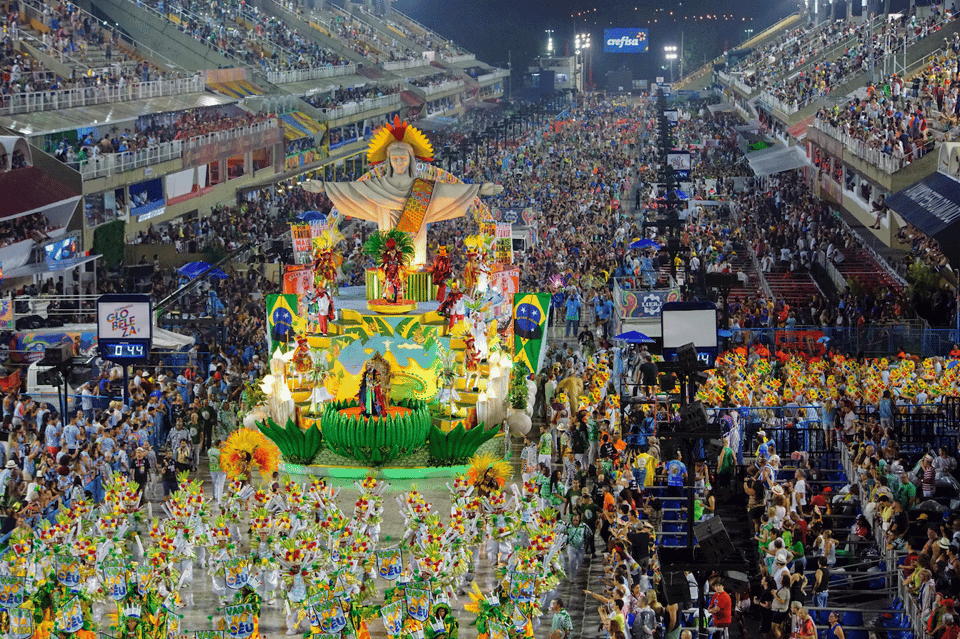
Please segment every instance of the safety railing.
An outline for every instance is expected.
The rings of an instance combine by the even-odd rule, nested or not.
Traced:
[[[811,96],[802,100],[797,99],[789,100],[779,98],[769,91],[763,90],[760,94],[760,99],[772,107],[789,116],[797,112],[811,100],[815,96]]]
[[[818,118],[813,121],[814,127],[828,136],[841,142],[846,150],[888,174],[896,173],[910,163],[906,157],[897,157],[878,148],[871,143],[848,133],[843,128],[834,126],[827,122]],[[932,137],[927,146],[921,147],[924,153],[934,149],[935,141]]]
[[[275,118],[269,118],[269,119],[249,125],[210,133],[204,135],[192,137],[186,140],[185,148],[194,148],[216,142],[220,142],[260,133],[265,133],[272,129],[280,127],[280,120]]]
[[[343,105],[333,108],[323,110],[328,120],[334,120],[348,116],[375,110],[392,106],[399,105],[401,101],[400,94],[393,94],[364,100],[356,103]]]
[[[476,54],[460,54],[458,55],[441,55],[441,58],[445,61],[449,63],[459,63],[469,61],[476,61]]]
[[[180,158],[184,149],[195,148],[216,142],[224,141],[259,133],[264,133],[280,126],[279,120],[271,118],[262,122],[223,131],[214,132],[184,140],[173,140],[141,149],[116,153],[97,155],[70,163],[76,169],[80,171],[83,180],[87,180],[121,173],[135,169],[154,165],[158,163]]]
[[[154,165],[181,157],[184,145],[184,140],[175,140],[137,150],[93,156],[83,163],[77,163],[83,180],[88,180],[117,174],[136,169]]]
[[[477,82],[480,83],[488,82],[508,76],[510,72],[507,70],[502,69],[498,69],[493,72],[481,75],[476,78]]]
[[[346,64],[304,69],[295,69],[283,71],[270,71],[266,73],[267,79],[271,84],[281,84],[307,81],[353,74],[356,72],[356,64]]]
[[[424,58],[413,58],[415,59],[403,60],[395,60],[383,62],[382,67],[386,70],[390,71],[403,70],[417,68],[431,65],[431,60]]]
[[[748,84],[739,77],[735,76],[733,78],[733,84],[748,96],[752,96],[753,93],[757,90],[757,86],[752,86]]]
[[[728,342],[731,346],[742,344],[751,344],[758,341],[771,351],[770,357],[774,358],[776,349],[790,350],[811,355],[823,352],[828,346],[838,352],[852,354],[862,353],[867,357],[890,357],[902,352],[928,357],[948,355],[954,343],[958,343],[958,331],[953,328],[931,328],[918,321],[899,320],[897,324],[868,326],[857,328],[821,326],[798,326],[791,328],[749,328],[733,329]]]
[[[125,101],[141,100],[159,97],[203,92],[205,88],[203,77],[198,76],[189,78],[143,82],[134,82],[121,86],[105,86],[10,94],[3,96],[0,108],[0,115],[12,115],[30,112],[59,110]]]
[[[466,84],[461,80],[453,80],[442,82],[436,85],[431,85],[423,87],[415,87],[421,90],[428,96],[438,95],[439,94],[462,88]]]

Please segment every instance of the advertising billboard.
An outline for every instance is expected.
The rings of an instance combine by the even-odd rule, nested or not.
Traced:
[[[617,28],[613,29],[605,29],[604,34],[604,44],[603,51],[606,53],[646,53],[648,50],[648,30],[637,28]]]

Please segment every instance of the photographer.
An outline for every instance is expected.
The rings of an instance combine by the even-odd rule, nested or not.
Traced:
[[[160,470],[164,499],[168,499],[170,495],[176,492],[178,488],[177,479],[177,466],[172,457],[168,453],[164,452],[159,456],[158,463],[158,467]]]

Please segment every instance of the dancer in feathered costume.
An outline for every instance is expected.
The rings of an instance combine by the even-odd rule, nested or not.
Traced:
[[[222,562],[231,559],[237,546],[231,543],[231,533],[228,527],[226,517],[222,515],[214,520],[210,528],[210,534],[213,545],[209,550],[210,566],[208,573],[211,578],[211,590],[222,606],[229,601],[226,583],[226,572]]]
[[[178,477],[181,487],[163,507],[170,516],[171,525],[175,527],[176,533],[174,544],[174,560],[180,573],[180,578],[176,588],[187,606],[193,606],[192,584],[194,579],[194,561],[197,557],[204,566],[206,562],[206,525],[204,519],[202,485],[199,481],[189,481],[187,473],[183,473]]]
[[[385,482],[378,482],[373,475],[368,475],[362,483],[354,482],[360,492],[358,499],[355,505],[354,518],[359,529],[369,537],[374,546],[379,542],[380,531],[383,509],[383,495],[389,485]]]
[[[123,611],[123,622],[122,629],[116,639],[150,639],[153,635],[153,630],[148,622],[143,619],[143,610],[141,606],[135,604],[127,607]]]
[[[474,558],[474,573],[479,569],[479,563],[484,555],[488,555],[493,564],[505,563],[511,551],[510,540],[514,535],[517,522],[516,513],[512,513],[503,490],[504,485],[511,474],[509,463],[489,455],[476,455],[470,461],[467,478],[480,499],[483,509],[481,513],[482,521],[478,526],[481,531],[481,551]]]
[[[281,542],[281,553],[276,557],[281,569],[282,586],[285,599],[284,605],[286,616],[287,635],[298,634],[298,630],[306,614],[303,607],[305,599],[316,590],[317,573],[314,565],[319,555],[319,546],[314,540],[299,536],[293,539],[287,539]]]
[[[258,431],[243,428],[231,433],[221,448],[221,467],[230,480],[238,480],[250,484],[252,472],[259,470],[261,477],[268,478],[277,470],[280,453],[276,445]]]
[[[256,544],[256,548],[252,550],[253,565],[258,583],[257,592],[262,600],[269,604],[275,604],[279,577],[279,566],[277,562],[277,556],[280,551],[280,546],[275,534],[274,526],[275,522],[267,510],[261,508],[253,511],[251,527],[254,537],[251,541],[251,545]]]

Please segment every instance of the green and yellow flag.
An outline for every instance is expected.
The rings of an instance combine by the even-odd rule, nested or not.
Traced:
[[[300,316],[298,309],[298,296],[294,294],[272,294],[266,296],[267,322],[267,336],[269,351],[273,352],[279,343],[287,344],[294,341],[296,334],[304,332],[306,328],[305,318]]]
[[[547,322],[551,297],[549,293],[517,293],[514,298],[513,320],[514,324],[514,361],[525,364],[531,372],[539,372],[545,351],[543,347],[547,329]]]

